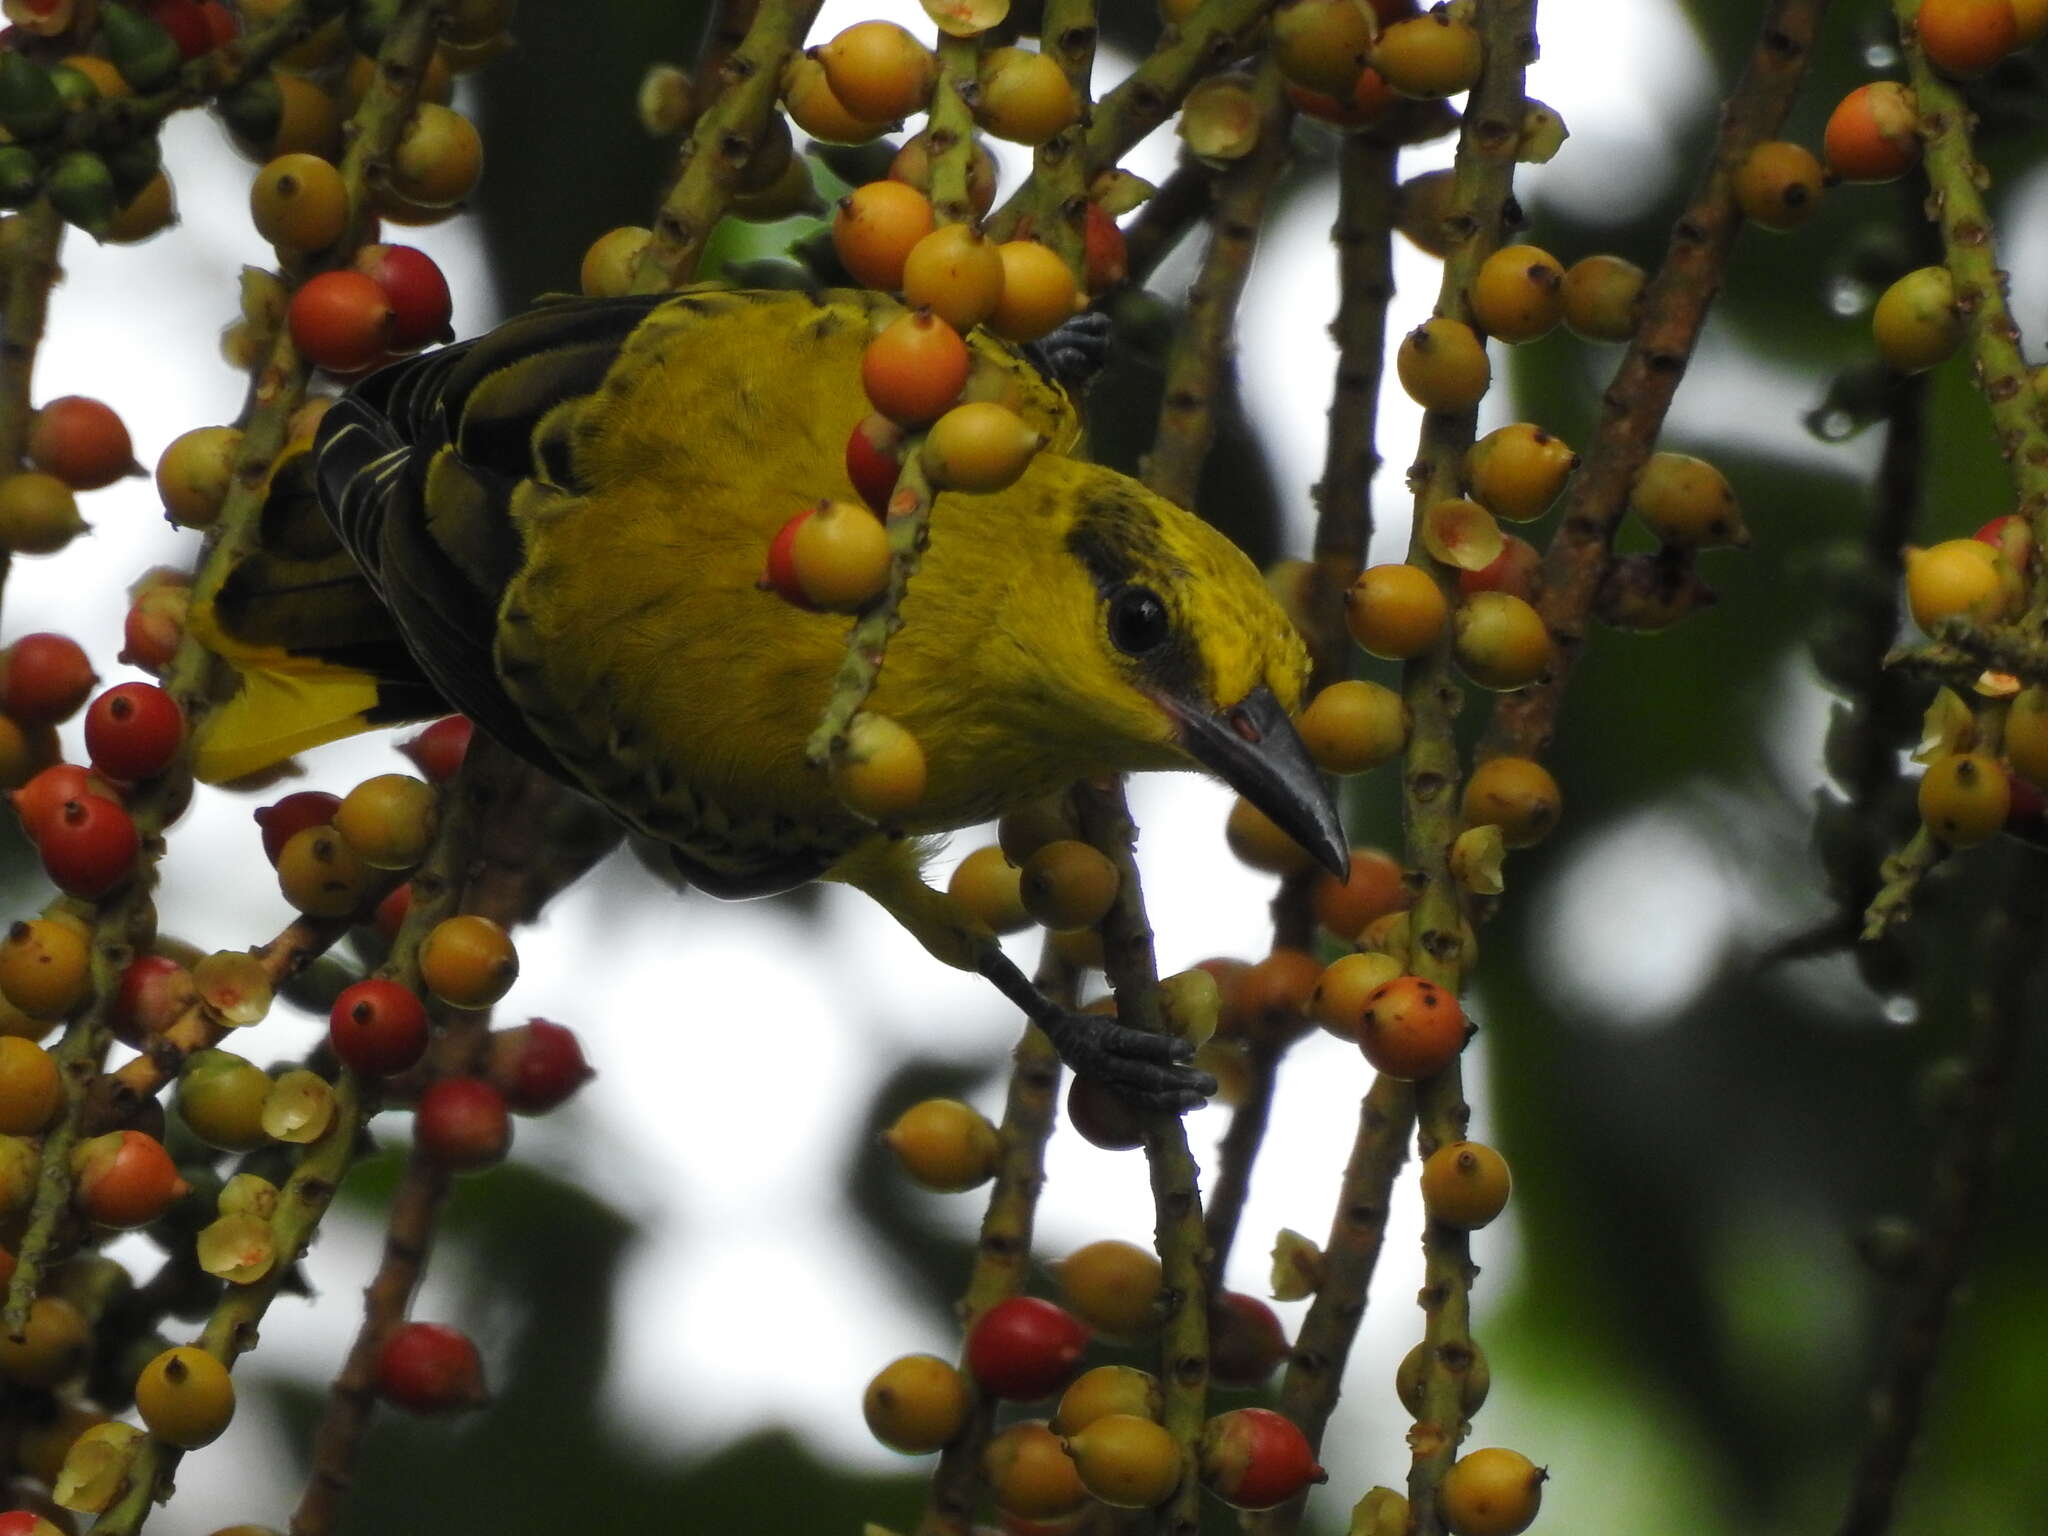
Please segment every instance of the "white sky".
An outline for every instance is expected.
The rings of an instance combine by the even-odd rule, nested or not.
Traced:
[[[619,1430],[661,1451],[706,1450],[765,1425],[787,1423],[828,1454],[867,1468],[901,1463],[866,1436],[857,1405],[868,1376],[898,1353],[955,1349],[949,1328],[904,1307],[889,1266],[840,1205],[838,1174],[876,1083],[907,1057],[936,1051],[976,1063],[1001,1058],[1018,1025],[982,982],[942,970],[861,896],[830,890],[819,924],[801,927],[777,908],[677,898],[621,858],[520,937],[524,970],[502,1016],[548,1015],[576,1027],[601,1075],[566,1112],[520,1125],[517,1154],[602,1189],[645,1229],[626,1266],[608,1403]],[[250,170],[208,119],[186,113],[164,135],[185,222],[141,254],[70,239],[36,392],[99,395],[123,413],[145,465],[179,432],[233,416],[243,382],[215,356],[216,333],[234,315],[236,267],[270,260],[244,212]],[[1688,32],[1668,6],[1548,6],[1530,89],[1560,111],[1575,135],[1552,166],[1525,170],[1521,195],[1585,213],[1634,181],[1657,182],[1676,151],[1665,126],[1712,88]],[[1588,846],[1560,879],[1559,926],[1588,905],[1635,914],[1637,931],[1573,956],[1586,1005],[1620,1019],[1676,1008],[1732,929],[1732,886],[1691,825],[1663,817]],[[1333,197],[1297,199],[1258,258],[1239,331],[1245,383],[1298,531],[1309,527],[1308,487],[1320,470],[1335,291],[1327,244]],[[1163,967],[1263,949],[1270,882],[1233,864],[1218,836],[1229,797],[1209,783],[1173,775],[1136,784],[1143,866]],[[1228,1283],[1263,1295],[1266,1250],[1281,1225],[1322,1236],[1368,1071],[1354,1051],[1318,1035],[1291,1058]],[[164,525],[148,482],[130,481],[85,500],[98,535],[49,560],[20,562],[6,592],[6,634],[58,627],[86,642],[103,677],[115,679],[124,583],[151,562],[189,561],[197,540]],[[1350,1383],[1328,1441],[1334,1503],[1403,1474],[1405,1422],[1386,1383],[1417,1330],[1418,1209],[1405,1179]],[[262,798],[204,792],[172,840],[161,899],[167,930],[211,948],[259,943],[288,919],[247,815]],[[376,1234],[331,1220],[312,1265],[321,1303],[280,1302],[245,1370],[326,1378],[351,1337]],[[1047,1258],[1104,1235],[1147,1241],[1152,1219],[1141,1157],[1099,1153],[1065,1130],[1054,1141],[1038,1231]],[[180,1497],[157,1521],[172,1536],[281,1515],[296,1490],[260,1484],[289,1461],[251,1414],[216,1449],[186,1459]],[[1744,432],[1792,455],[1827,454],[1797,425],[1813,383],[1746,363],[1741,376],[1702,365],[1681,394],[1673,433],[1711,438],[1740,391]],[[1496,1353],[1496,1389],[1476,1443],[1517,1443],[1541,1459],[1593,1461],[1597,1437]],[[459,222],[409,234],[448,270],[463,336],[492,323],[474,231]],[[1406,506],[1398,470],[1420,414],[1390,387],[1379,420],[1390,468],[1379,480],[1380,559],[1406,545]],[[307,783],[341,790],[361,776],[406,766],[382,737],[309,753]],[[1478,1238],[1480,1338],[1519,1269],[1513,1210]],[[1545,1503],[1557,1529],[1600,1510],[1599,1529],[1626,1529],[1612,1489],[1575,1475],[1555,1482]],[[1435,264],[1398,242],[1394,335],[1426,315],[1436,290]],[[1805,723],[1787,771],[1817,780],[1818,714],[1803,674],[1787,681],[1787,710]],[[260,1060],[304,1048],[315,1027],[281,1012],[246,1044]],[[876,13],[925,29],[912,5],[832,0],[816,36]],[[1489,1135],[1485,1035],[1468,1059],[1478,1135]],[[972,1232],[980,1196],[931,1197],[957,1232]],[[1174,146],[1160,134],[1133,158],[1140,174],[1164,175]],[[1212,1107],[1187,1122],[1205,1158],[1228,1117]],[[1640,1441],[1603,1454],[1642,1457],[1662,1416],[1648,1404]],[[415,1315],[443,1316],[448,1287],[430,1279]],[[1410,171],[1449,163],[1449,142],[1415,152]],[[2022,282],[2022,321],[2038,327],[2042,297]],[[2031,210],[2048,201],[2048,177],[2025,188]],[[2014,272],[2044,269],[2011,252]]]

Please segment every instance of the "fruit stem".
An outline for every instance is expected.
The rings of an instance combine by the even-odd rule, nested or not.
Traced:
[[[1064,260],[1075,275],[1078,291],[1086,292],[1085,217],[1090,176],[1084,153],[1084,139],[1093,109],[1091,89],[1097,30],[1095,0],[1047,0],[1041,34],[1043,51],[1059,64],[1081,109],[1075,123],[1038,148],[1034,156],[1035,232]]]
[[[1565,491],[1556,532],[1543,562],[1539,609],[1554,642],[1552,671],[1533,686],[1498,699],[1477,756],[1540,756],[1553,738],[1570,671],[1587,639],[1588,622],[1633,481],[1652,451],[1722,278],[1741,220],[1733,192],[1733,176],[1757,144],[1774,137],[1788,114],[1806,70],[1826,0],[1773,0],[1764,13],[1756,48],[1719,114],[1720,129],[1701,187],[1674,226],[1665,259],[1645,287],[1639,324],[1603,397],[1603,415]]]

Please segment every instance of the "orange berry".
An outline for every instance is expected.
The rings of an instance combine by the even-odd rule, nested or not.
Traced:
[[[1015,47],[1002,47],[990,51],[982,57],[979,74],[980,91],[973,105],[977,122],[995,137],[1033,146],[1044,144],[1076,121],[1081,107],[1065,74],[1054,60],[1042,54]]]
[[[1106,915],[1120,888],[1120,875],[1115,863],[1090,844],[1075,839],[1060,839],[1038,849],[1021,868],[1020,893],[1025,908],[1039,924],[1056,931],[1092,927]]]
[[[1038,339],[1073,317],[1079,299],[1074,274],[1052,249],[1029,240],[1012,240],[997,246],[1003,266],[1002,292],[986,323],[990,329],[1006,339],[1020,343]]]
[[[1225,824],[1225,839],[1233,854],[1249,868],[1271,874],[1292,875],[1317,867],[1315,859],[1258,807],[1240,796],[1233,803]]]
[[[861,365],[863,386],[872,405],[883,414],[908,426],[933,421],[957,400],[968,376],[972,357],[956,329],[927,311],[911,311],[890,322],[865,348]]]
[[[1942,756],[1929,765],[1919,785],[1917,800],[1922,820],[1943,841],[1957,847],[1973,846],[1986,840],[2004,826],[2011,806],[2011,785],[2006,769],[1990,753],[1964,752]]]
[[[1323,970],[1318,960],[1306,951],[1281,946],[1247,968],[1230,991],[1230,1017],[1236,1038],[1278,1046],[1300,1038],[1313,1026],[1305,1011]]]
[[[1078,1510],[1089,1496],[1069,1455],[1044,1419],[1017,1422],[993,1437],[983,1450],[982,1467],[995,1503],[1006,1513],[1032,1520],[1055,1519]]]
[[[443,920],[430,930],[419,951],[418,964],[422,983],[435,997],[455,1008],[473,1009],[489,1007],[501,999],[516,980],[519,968],[516,950],[507,931],[492,919],[474,914],[463,914]]]
[[[1368,998],[1358,1024],[1359,1045],[1367,1060],[1379,1071],[1393,1078],[1414,1080],[1430,1077],[1443,1070],[1462,1050],[1466,1034],[1465,1016],[1456,995],[1421,977],[1405,974],[1377,988]]]
[[[63,1104],[63,1087],[55,1061],[42,1046],[20,1036],[0,1036],[0,1133],[16,1136],[34,1136],[44,1132]]]
[[[1270,45],[1274,64],[1286,80],[1308,91],[1341,99],[1349,94],[1364,69],[1379,32],[1377,16],[1363,0],[1285,0],[1272,15]]]
[[[1894,81],[1875,81],[1852,90],[1833,110],[1824,129],[1823,142],[1827,166],[1837,179],[1848,182],[1881,183],[1897,179],[1917,164],[1922,149],[1917,129],[1917,104],[1910,89]]]
[[[1421,655],[1438,641],[1450,612],[1448,601],[1432,576],[1416,566],[1398,562],[1373,566],[1364,571],[1346,594],[1346,621],[1354,638],[1369,653],[1384,659],[1405,660]]]
[[[32,415],[26,443],[26,454],[33,467],[54,476],[76,491],[107,487],[135,469],[131,439],[121,418],[109,407],[95,399],[73,395],[49,400]]]
[[[880,520],[863,505],[829,500],[811,511],[798,525],[789,545],[790,572],[810,606],[832,612],[856,612],[877,597],[887,584],[891,561],[888,535]]]
[[[1540,1509],[1542,1485],[1548,1474],[1519,1452],[1500,1448],[1482,1448],[1462,1455],[1444,1476],[1439,1493],[1439,1509],[1452,1536],[1518,1536],[1534,1522]]]
[[[812,53],[822,65],[832,93],[855,117],[887,123],[924,110],[930,99],[938,68],[931,51],[906,29],[891,22],[877,20],[854,23]]]
[[[1021,870],[1011,864],[999,845],[991,844],[970,852],[957,866],[948,884],[948,893],[976,918],[998,934],[1016,933],[1032,925],[1032,920],[1021,899]]]
[[[968,202],[976,218],[985,217],[993,207],[998,183],[998,169],[994,159],[984,143],[978,138],[972,142],[968,181]],[[890,163],[888,174],[890,179],[906,183],[928,197],[930,193],[930,153],[927,133],[920,133],[906,140]]]
[[[880,136],[891,125],[886,121],[869,121],[852,112],[833,92],[823,65],[809,55],[793,55],[785,67],[781,84],[784,106],[794,124],[813,139],[836,144],[865,144]]]
[[[884,292],[901,288],[909,254],[933,229],[933,210],[925,194],[901,181],[881,180],[859,186],[840,200],[832,225],[832,242],[842,264],[861,285]]]
[[[1350,850],[1348,877],[1340,882],[1325,870],[1317,876],[1311,895],[1313,911],[1324,930],[1346,943],[1371,922],[1411,905],[1413,899],[1399,862],[1378,848],[1361,847]]]
[[[1343,775],[1365,771],[1390,760],[1403,749],[1410,727],[1409,710],[1399,694],[1385,685],[1363,680],[1346,680],[1325,687],[1311,699],[1296,724],[1299,734],[1313,761],[1326,772]]]
[[[1005,271],[998,245],[967,224],[949,224],[936,229],[920,239],[905,258],[901,283],[906,302],[929,309],[960,331],[967,331],[993,314],[1001,299]]]
[[[2019,22],[2012,0],[1923,0],[1916,21],[1917,39],[1931,66],[1947,76],[1969,78],[1983,74],[2019,44]]]
[[[1511,344],[1536,340],[1552,331],[1563,317],[1563,266],[1546,251],[1530,244],[1503,246],[1484,261],[1474,279],[1469,297],[1480,330]]]
[[[833,762],[828,773],[835,792],[851,807],[870,818],[885,822],[914,808],[922,800],[928,778],[923,748],[909,731],[888,717],[863,710],[849,725],[845,753]]]
[[[300,287],[291,299],[288,316],[293,344],[312,364],[343,374],[363,369],[380,360],[390,347],[393,324],[392,306],[382,287],[367,275],[350,270],[320,272]]]
[[[1500,827],[1508,847],[1526,847],[1542,840],[1554,827],[1561,812],[1561,793],[1552,775],[1533,759],[1500,755],[1478,763],[1466,784],[1460,811],[1467,826],[1493,825]]]
[[[1477,1229],[1493,1221],[1504,1209],[1511,1192],[1511,1174],[1505,1159],[1494,1149],[1478,1142],[1462,1141],[1442,1145],[1425,1160],[1419,1181],[1426,1211],[1431,1219],[1462,1229]]]

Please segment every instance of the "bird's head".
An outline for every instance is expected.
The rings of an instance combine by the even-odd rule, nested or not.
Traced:
[[[1004,640],[1025,661],[1011,681],[1037,691],[1041,726],[1098,749],[1101,761],[1120,767],[1198,767],[1216,775],[1250,801],[1335,872],[1347,868],[1346,845],[1334,807],[1289,718],[1301,705],[1310,664],[1301,638],[1249,558],[1209,525],[1128,478],[1093,464],[1043,455],[1027,479],[1032,507],[1016,515],[1037,521],[1037,557],[1011,580]]]

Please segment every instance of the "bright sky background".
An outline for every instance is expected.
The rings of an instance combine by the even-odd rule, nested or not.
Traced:
[[[952,1334],[902,1305],[890,1268],[840,1206],[837,1174],[848,1146],[878,1129],[864,1113],[873,1085],[907,1057],[936,1051],[983,1063],[1007,1050],[1018,1022],[982,982],[938,968],[865,897],[828,890],[820,923],[800,926],[779,908],[676,897],[621,857],[520,936],[524,971],[501,1016],[547,1015],[575,1026],[601,1075],[566,1112],[520,1125],[517,1155],[602,1189],[644,1227],[626,1270],[610,1399],[620,1430],[664,1451],[706,1450],[764,1425],[786,1423],[852,1465],[895,1464],[864,1432],[857,1403],[867,1378],[898,1353],[954,1351]],[[185,222],[140,254],[70,238],[36,394],[92,393],[123,413],[145,465],[180,431],[233,417],[243,382],[226,364],[199,365],[234,312],[236,267],[271,259],[244,212],[250,171],[207,117],[182,114],[164,135]],[[1669,4],[1546,6],[1530,90],[1560,110],[1574,137],[1551,166],[1523,169],[1521,196],[1592,216],[1632,183],[1660,181],[1677,152],[1666,127],[1713,88],[1687,28]],[[1630,915],[1634,930],[1573,958],[1585,1006],[1616,1021],[1652,1021],[1680,1005],[1748,917],[1699,822],[1660,813],[1614,828],[1563,875],[1553,928],[1561,937],[1584,911]],[[1330,194],[1301,198],[1271,231],[1254,271],[1239,330],[1244,380],[1299,533],[1306,535],[1334,355],[1324,330],[1335,308]],[[1231,862],[1218,836],[1229,797],[1194,777],[1155,776],[1134,786],[1147,890],[1163,968],[1262,950],[1270,883]],[[1321,1237],[1369,1073],[1354,1050],[1317,1035],[1291,1056],[1228,1283],[1262,1295],[1270,1236],[1284,1224]],[[146,480],[87,497],[97,536],[50,560],[20,564],[6,594],[6,634],[53,627],[78,636],[113,680],[125,581],[152,562],[189,562],[197,540],[165,526]],[[1325,1457],[1341,1497],[1403,1476],[1405,1422],[1386,1383],[1418,1329],[1419,1210],[1404,1180],[1369,1314]],[[166,929],[208,947],[244,947],[269,937],[289,918],[247,817],[263,798],[203,792],[172,840],[161,899]],[[1672,440],[1710,441],[1739,405],[1745,435],[1852,473],[1864,448],[1822,449],[1798,427],[1812,381],[1745,364],[1738,380],[1711,332],[1673,415]],[[330,1220],[311,1264],[321,1303],[280,1302],[244,1370],[330,1375],[352,1335],[377,1233]],[[1054,1141],[1038,1233],[1046,1258],[1106,1235],[1146,1241],[1152,1218],[1141,1156],[1102,1154],[1065,1130]],[[290,1459],[251,1414],[215,1450],[186,1459],[180,1497],[157,1522],[171,1536],[248,1518],[278,1520],[297,1490],[259,1484]],[[1592,1456],[1593,1426],[1560,1418],[1538,1382],[1499,1371],[1479,1443],[1519,1443],[1541,1460]],[[464,337],[492,323],[474,231],[462,220],[409,235],[448,270]],[[1786,674],[1782,773],[1800,784],[1818,782],[1819,696],[1801,668]],[[307,783],[340,790],[366,774],[406,767],[386,737],[309,753]],[[1510,1215],[1478,1236],[1478,1333],[1516,1279],[1518,1228]],[[1545,1516],[1552,1527],[1627,1528],[1613,1491],[1574,1477],[1553,1484]],[[1398,241],[1394,335],[1425,317],[1436,293],[1436,264]],[[1398,472],[1378,482],[1379,558],[1397,557],[1408,531]],[[246,1046],[264,1061],[304,1048],[316,1029],[282,1009]],[[1415,436],[1420,413],[1390,387],[1378,423],[1392,465]],[[925,29],[914,5],[831,0],[816,36],[876,13]],[[1467,1058],[1477,1134],[1489,1135],[1485,1036]],[[974,1230],[982,1203],[975,1195],[931,1198],[962,1235]],[[1228,1112],[1211,1107],[1187,1121],[1199,1156],[1211,1152]],[[1159,134],[1131,162],[1156,180],[1172,166],[1173,141]],[[2045,217],[2006,265],[2040,272]],[[1603,1456],[1646,1455],[1657,1415],[1648,1404],[1637,1443],[1604,1445]],[[1447,140],[1411,154],[1406,172],[1450,163]],[[446,1283],[430,1280],[415,1315],[442,1316]],[[763,1352],[803,1316],[802,1352]],[[2045,174],[2016,196],[2037,215],[2048,202]],[[1606,370],[1612,353],[1588,348],[1589,369]],[[1104,87],[1129,65],[1104,59]]]

